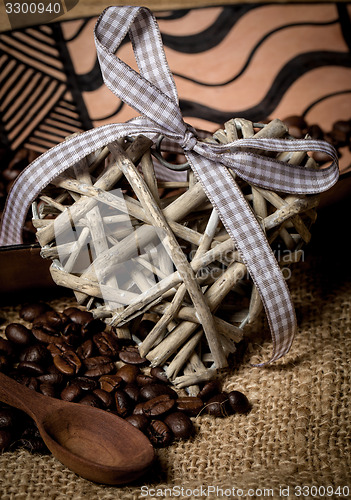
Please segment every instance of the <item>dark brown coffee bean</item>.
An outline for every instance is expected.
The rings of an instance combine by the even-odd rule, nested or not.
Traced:
[[[34,319],[33,323],[33,327],[41,327],[49,331],[58,331],[63,328],[68,324],[69,320],[67,316],[62,313],[57,312],[54,310],[48,310],[41,315]]]
[[[216,395],[209,399],[209,400],[205,406],[205,410],[207,414],[212,415],[216,417],[225,417],[231,414],[232,412],[228,399],[228,395],[222,392]]]
[[[179,397],[176,401],[176,406],[177,410],[182,412],[190,416],[197,416],[201,411],[204,405],[203,401],[198,397],[185,396],[183,397]]]
[[[136,384],[130,383],[131,384],[126,384],[123,388],[123,389],[130,398],[135,404],[139,401],[140,397],[140,389]]]
[[[104,331],[106,326],[104,322],[99,319],[93,319],[93,320],[89,322],[81,327],[81,333],[83,337],[94,335]]]
[[[110,357],[114,359],[118,356],[119,345],[117,339],[113,335],[106,332],[101,332],[94,335],[93,340],[100,354],[101,355],[105,355]]]
[[[140,368],[136,365],[125,365],[123,366],[117,370],[116,375],[122,378],[124,382],[128,384],[133,383],[136,381],[137,377],[140,373]]]
[[[155,325],[155,323],[153,321],[145,319],[143,319],[140,323],[138,328],[136,332],[137,337],[141,340],[144,340],[151,331]]]
[[[141,373],[137,375],[136,380],[137,385],[141,386],[139,387],[144,386],[153,383],[157,382],[157,379],[148,375]]]
[[[88,394],[78,401],[80,405],[81,404],[98,408],[100,408],[102,407],[102,403],[100,398],[93,394]]]
[[[55,344],[64,343],[64,339],[61,337],[60,333],[55,331],[56,330],[48,330],[42,326],[37,325],[39,326],[33,326],[32,331],[33,336],[39,341],[46,344]]]
[[[288,127],[293,126],[303,130],[307,128],[307,124],[305,120],[302,116],[298,115],[292,115],[287,117],[282,121],[288,126]]]
[[[172,410],[175,404],[175,399],[171,398],[168,394],[163,394],[145,402],[143,406],[143,411],[146,416],[150,418],[161,418],[165,416],[168,412]]]
[[[5,334],[8,340],[17,346],[25,347],[29,345],[34,342],[33,335],[31,331],[23,325],[19,323],[12,323],[7,326],[5,330]]]
[[[247,413],[251,410],[251,406],[247,398],[244,394],[239,391],[234,391],[228,392],[228,397],[229,403],[233,411],[233,412],[240,413]]]
[[[152,420],[147,429],[147,434],[151,443],[158,448],[168,446],[171,442],[173,437],[172,432],[169,427],[165,423],[160,420]]]
[[[13,437],[12,433],[10,429],[0,429],[0,452],[4,451],[8,449],[12,443],[13,439]]]
[[[107,392],[112,392],[116,389],[120,388],[123,383],[122,377],[118,376],[118,371],[116,374],[104,375],[103,376],[99,378],[100,388]]]
[[[330,162],[330,158],[327,154],[322,152],[316,151],[317,152],[313,152],[312,155],[313,159],[320,165],[321,165],[327,162]]]
[[[77,347],[81,340],[81,327],[73,322],[70,322],[63,328],[62,333],[62,337],[65,343],[73,347]]]
[[[126,346],[120,351],[119,352],[119,359],[125,363],[135,365],[142,365],[146,363],[147,361],[146,359],[141,357],[139,353],[138,348],[135,346]]]
[[[84,391],[92,391],[97,388],[98,388],[99,385],[97,381],[91,378],[83,376],[77,376],[79,377],[75,377],[73,381],[71,382],[77,385]]]
[[[308,132],[312,139],[317,140],[322,140],[324,137],[324,135],[323,131],[319,125],[315,124],[312,125],[308,127]]]
[[[55,398],[57,395],[57,391],[54,385],[49,383],[44,383],[46,382],[39,384],[39,390],[43,395],[48,396]]]
[[[73,322],[83,326],[90,322],[94,320],[94,317],[92,313],[88,311],[82,310],[76,307],[69,307],[63,311],[63,315],[64,314],[70,318]]]
[[[96,388],[98,389],[94,389],[93,394],[99,398],[101,402],[103,407],[107,409],[111,409],[114,405],[115,400],[112,394],[112,393],[102,390],[104,389]]]
[[[86,370],[84,373],[85,377],[100,377],[107,374],[111,373],[116,368],[110,357],[104,356],[97,356],[95,357],[84,359],[84,363]]]
[[[192,422],[190,418],[185,414],[181,412],[173,412],[166,416],[164,421],[166,425],[170,428],[175,438],[183,439],[187,439],[191,437],[194,433],[194,427]]]
[[[36,377],[44,374],[44,370],[43,369],[38,363],[27,361],[23,361],[18,364],[17,369],[19,372],[29,376]]]
[[[142,414],[138,415],[134,414],[129,416],[124,419],[142,432],[145,432],[148,426],[149,422],[148,418],[144,415]]]
[[[81,397],[84,392],[82,388],[78,385],[75,383],[71,383],[62,390],[60,396],[62,400],[72,402],[76,401],[81,398]]]
[[[24,385],[30,389],[36,391],[38,390],[39,384],[38,380],[34,377],[26,376],[24,375],[22,379],[21,377],[18,381],[23,385]]]
[[[159,381],[166,383],[169,383],[166,373],[164,369],[160,367],[152,367],[150,371],[150,375],[155,378]]]
[[[74,351],[67,350],[56,356],[53,359],[55,365],[58,369],[61,372],[65,375],[70,376],[76,375],[82,367],[82,362],[74,352]]]
[[[49,353],[45,346],[41,344],[33,344],[24,349],[21,353],[20,357],[20,361],[37,363],[43,366],[47,365],[51,362],[51,358]]]
[[[38,381],[41,383],[45,383],[50,384],[56,386],[61,386],[64,380],[64,375],[60,372],[59,371],[56,373],[46,373],[37,377]]]
[[[144,415],[143,407],[144,407],[145,402],[141,403],[137,403],[134,408],[133,411],[133,415]]]
[[[202,390],[198,393],[197,397],[201,398],[203,401],[207,401],[209,399],[213,396],[217,394],[221,391],[221,387],[219,381],[217,380],[213,380],[208,382],[203,386]]]
[[[92,340],[88,339],[82,343],[77,349],[77,355],[83,360],[93,356],[94,349],[94,344]]]
[[[133,410],[133,404],[131,400],[127,394],[122,390],[121,389],[117,389],[114,394],[115,398],[116,410],[117,414],[123,418],[124,418],[131,414]]]
[[[151,383],[141,387],[140,392],[140,396],[142,400],[148,400],[161,395],[166,394],[170,396],[175,399],[178,397],[177,393],[169,386],[165,384],[159,383]]]
[[[51,309],[52,309],[49,305],[43,302],[37,302],[35,303],[30,303],[23,306],[20,311],[20,317],[26,321],[31,322],[32,322],[38,317],[43,314],[47,311]]]

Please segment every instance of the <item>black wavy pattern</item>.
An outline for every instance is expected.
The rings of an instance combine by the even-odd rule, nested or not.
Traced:
[[[248,109],[242,110],[221,111],[201,104],[186,100],[180,100],[180,107],[184,116],[199,118],[220,124],[230,119],[234,116],[245,118],[252,121],[264,120],[271,115],[293,82],[308,72],[319,67],[328,66],[351,67],[351,58],[349,53],[343,53],[331,51],[316,51],[299,55],[289,61],[279,72],[265,96],[258,104]]]
[[[233,28],[240,18],[242,18],[248,11],[261,7],[254,4],[240,4],[238,5],[224,7],[212,25],[202,31],[192,35],[186,36],[178,36],[161,33],[161,35],[164,45],[178,52],[190,54],[191,53],[197,53],[206,51],[218,45],[228,34]]]

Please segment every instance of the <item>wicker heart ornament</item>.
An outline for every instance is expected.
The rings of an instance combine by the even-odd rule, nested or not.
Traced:
[[[51,268],[54,281],[75,290],[76,298],[126,336],[125,328],[147,311],[156,321],[146,339],[140,339],[140,352],[155,365],[167,365],[167,374],[175,384],[188,386],[211,377],[216,370],[225,367],[245,324],[254,320],[263,304],[272,334],[273,354],[270,361],[278,359],[289,350],[296,330],[296,320],[290,293],[276,257],[283,254],[284,264],[298,259],[301,244],[310,239],[309,226],[314,220],[318,194],[333,185],[338,179],[337,153],[327,142],[308,139],[291,140],[283,123],[276,119],[265,126],[238,119],[230,121],[209,140],[184,121],[179,108],[176,87],[166,60],[156,20],[147,8],[127,6],[106,8],[96,23],[95,41],[103,78],[107,87],[123,101],[139,112],[140,116],[123,124],[110,124],[70,137],[38,158],[17,178],[7,199],[0,236],[0,244],[20,243],[22,226],[29,206],[41,194],[42,204],[34,210],[37,235],[44,256],[55,258]],[[157,182],[152,155],[161,138],[163,150],[183,152],[191,171],[182,192],[173,198],[160,198],[159,188],[170,188]],[[228,321],[219,312],[225,297],[233,292],[250,297],[248,305],[239,308]],[[115,54],[128,33],[140,73],[127,65]],[[308,151],[327,153],[333,162],[328,168],[318,169]],[[52,193],[51,186],[63,191]]]
[[[142,356],[147,357],[153,366],[164,365],[169,378],[179,387],[192,386],[211,378],[218,368],[224,367],[243,335],[244,326],[255,321],[262,309],[260,297],[234,244],[201,186],[190,172],[186,181],[159,181],[155,173],[153,142],[142,135],[133,139],[126,137],[91,154],[52,182],[40,196],[41,201],[35,205],[33,222],[37,229],[37,238],[42,246],[42,257],[53,259],[51,274],[56,284],[73,289],[78,302],[88,306],[95,316],[103,319],[114,328],[120,337],[133,335]],[[282,267],[287,271],[289,264],[300,260],[303,244],[310,240],[310,227],[315,219],[319,195],[284,195],[240,181],[240,189],[260,223],[270,244],[276,251]],[[264,126],[241,119],[233,119],[213,135],[211,142],[226,144],[243,137],[288,137],[288,130],[282,122],[275,120]],[[293,165],[318,168],[313,159],[304,152],[280,154],[279,159]],[[139,338],[135,323],[146,316],[155,324],[145,338]],[[172,196],[160,196],[165,189]],[[207,320],[207,333],[201,326]],[[232,307],[229,315],[226,307]]]

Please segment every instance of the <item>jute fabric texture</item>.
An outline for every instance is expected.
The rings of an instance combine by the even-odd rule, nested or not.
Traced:
[[[224,389],[240,389],[249,397],[253,408],[249,415],[234,415],[224,419],[201,416],[195,419],[197,434],[191,441],[177,443],[166,449],[157,451],[158,461],[151,475],[136,485],[125,487],[112,487],[93,484],[76,476],[50,456],[32,455],[26,451],[6,452],[0,456],[0,500],[19,499],[43,500],[48,499],[140,499],[147,488],[154,494],[145,498],[156,498],[164,488],[183,487],[184,498],[198,498],[201,486],[207,495],[200,498],[225,498],[221,491],[240,487],[246,494],[250,488],[258,491],[250,498],[263,498],[263,488],[269,489],[270,498],[281,498],[280,489],[290,487],[290,494],[284,498],[297,498],[293,492],[296,486],[351,486],[350,396],[351,314],[351,288],[350,271],[345,269],[342,259],[335,267],[326,266],[326,259],[312,253],[306,256],[305,262],[295,268],[289,284],[296,310],[299,328],[295,343],[287,356],[271,365],[263,367],[252,367],[250,363],[258,363],[267,356],[271,347],[269,331],[264,318],[249,334],[249,345],[242,363],[223,378]],[[7,307],[0,310],[0,315],[13,321],[16,316],[16,308]],[[219,487],[213,494],[206,491],[209,486]],[[176,498],[170,489],[166,498]],[[302,498],[324,498],[309,494]],[[229,498],[241,498],[234,493]],[[335,495],[327,498],[347,498]]]

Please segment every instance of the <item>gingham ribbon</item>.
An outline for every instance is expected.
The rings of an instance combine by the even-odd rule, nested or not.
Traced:
[[[196,131],[184,122],[178,104],[177,90],[167,63],[157,22],[149,10],[142,7],[109,7],[100,16],[95,27],[95,43],[104,80],[107,87],[123,101],[139,112],[141,116],[122,124],[109,124],[75,136],[56,146],[34,161],[16,180],[7,200],[0,237],[0,245],[20,244],[23,223],[31,203],[51,180],[84,157],[101,147],[127,135],[143,134],[153,139],[162,134],[170,141],[182,148],[191,166],[233,240],[261,296],[271,328],[273,343],[273,354],[270,361],[276,360],[285,354],[290,348],[296,328],[295,312],[287,286],[275,257],[255,216],[227,168],[232,168],[238,176],[258,186],[288,193],[319,193],[331,187],[338,179],[338,165],[336,151],[327,142],[308,140],[252,139],[241,139],[225,145],[205,143],[196,137]],[[333,162],[329,167],[318,171],[283,163],[254,152],[255,150],[284,151],[319,151],[328,154]],[[139,74],[114,54],[127,34],[129,33],[139,70]]]

